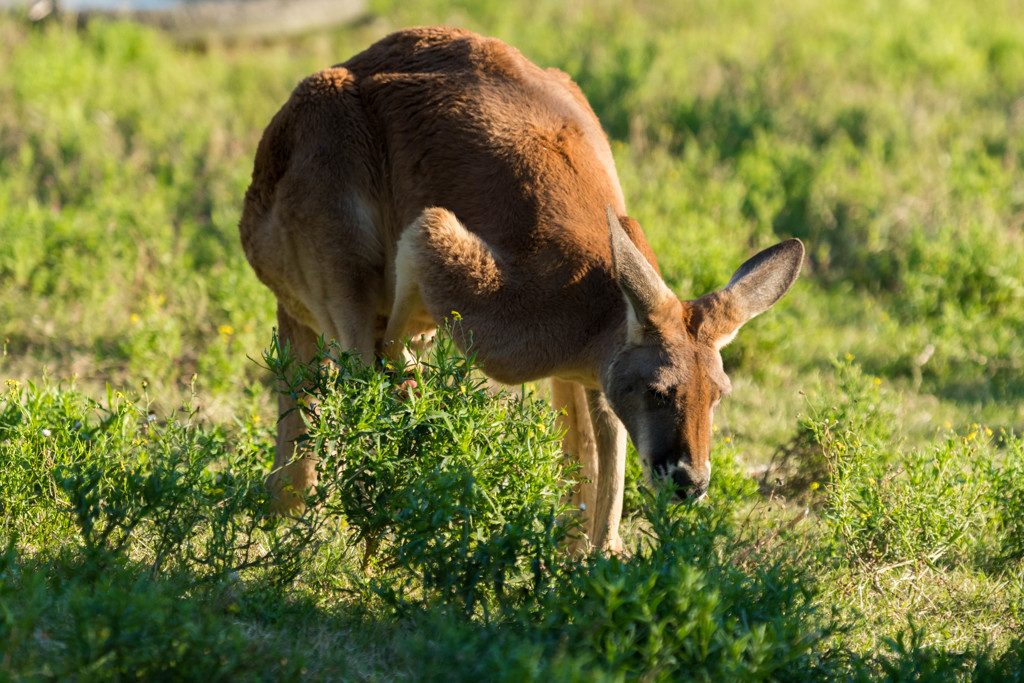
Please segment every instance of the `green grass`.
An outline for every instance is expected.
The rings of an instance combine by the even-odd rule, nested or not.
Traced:
[[[372,22],[288,41],[181,48],[157,32],[123,23],[41,24],[0,16],[0,381],[0,674],[4,679],[257,678],[588,680],[636,678],[765,679],[1020,680],[1024,654],[1024,334],[1024,109],[1024,18],[1011,3],[729,3],[377,2]],[[751,322],[723,353],[735,392],[718,410],[710,504],[672,508],[632,484],[627,492],[627,558],[569,558],[559,551],[559,471],[551,416],[533,404],[487,399],[460,360],[442,352],[422,380],[430,390],[420,401],[400,401],[388,379],[350,368],[343,383],[318,373],[312,446],[326,458],[322,504],[296,523],[267,517],[262,484],[273,455],[272,371],[289,372],[271,348],[274,301],[246,264],[236,236],[239,213],[261,130],[301,77],[350,56],[396,27],[427,23],[456,24],[502,38],[539,64],[565,69],[581,85],[610,135],[631,214],[643,224],[669,284],[684,298],[718,288],[752,251],[792,235],[804,239],[810,257],[800,282],[775,309]],[[371,572],[361,570],[364,538],[379,543]],[[336,462],[338,452],[363,454],[360,467]],[[769,464],[755,482],[747,470]]]

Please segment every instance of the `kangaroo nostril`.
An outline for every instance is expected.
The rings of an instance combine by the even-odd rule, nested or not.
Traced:
[[[681,467],[676,469],[672,473],[672,480],[676,487],[675,497],[680,500],[702,497],[706,493],[709,482],[707,478],[700,478],[696,480],[692,477],[690,472]]]
[[[674,470],[671,476],[678,489],[685,489],[692,488],[693,483],[691,478],[686,470],[680,468]]]

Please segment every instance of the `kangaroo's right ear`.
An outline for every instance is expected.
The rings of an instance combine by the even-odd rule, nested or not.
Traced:
[[[798,277],[806,252],[800,239],[790,239],[762,251],[745,262],[734,274],[724,289],[704,296],[693,302],[695,310],[701,314],[695,318],[700,322],[697,331],[698,339],[719,349],[732,340],[740,327],[752,318],[771,307],[786,294]]]
[[[613,272],[617,283],[625,297],[629,311],[629,324],[632,330],[642,331],[651,315],[669,297],[675,301],[675,297],[653,266],[648,262],[624,230],[618,217],[610,204],[605,208],[611,247]]]

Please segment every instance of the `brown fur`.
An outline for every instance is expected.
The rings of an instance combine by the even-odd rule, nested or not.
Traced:
[[[590,540],[598,546],[617,547],[625,451],[623,420],[653,474],[676,478],[681,496],[702,494],[707,487],[711,409],[728,387],[717,349],[742,323],[779,299],[795,280],[804,251],[795,239],[745,263],[727,289],[692,302],[680,302],[662,282],[654,256],[638,224],[627,216],[608,141],[579,88],[564,73],[535,67],[516,50],[496,40],[449,28],[416,28],[392,34],[346,62],[302,81],[267,128],[260,143],[240,225],[243,247],[258,276],[278,297],[280,334],[307,357],[317,334],[332,338],[370,363],[374,356],[403,357],[402,339],[430,331],[457,310],[487,374],[509,384],[554,376],[554,404],[565,409],[566,449],[585,463],[578,500],[586,504]],[[292,416],[281,421],[272,487],[283,510],[299,504],[283,487],[288,482],[298,491],[314,483],[315,470],[309,461],[289,462],[301,424]]]

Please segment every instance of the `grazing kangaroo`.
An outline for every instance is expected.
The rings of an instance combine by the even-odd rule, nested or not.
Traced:
[[[639,453],[648,481],[670,480],[679,499],[703,497],[711,479],[709,458],[713,411],[730,387],[719,352],[745,322],[778,302],[797,278],[804,256],[803,244],[793,238],[761,252],[742,265],[724,289],[682,302],[667,288],[639,224],[628,216],[607,138],[580,89],[562,71],[540,69],[507,44],[456,28],[412,28],[390,35],[343,64],[316,73],[300,83],[267,128],[260,142],[239,228],[245,252],[259,278],[277,295],[279,336],[302,361],[312,358],[318,335],[335,340],[370,364],[376,358],[407,359],[402,340],[430,333],[457,310],[485,372],[502,383],[515,384],[551,377],[554,408],[563,410],[564,450],[583,465],[574,501],[585,505],[585,530],[593,546],[619,550],[627,431]],[[274,469],[268,483],[280,512],[301,505],[301,492],[316,483],[315,461],[291,456],[304,426],[291,398],[282,393]]]

